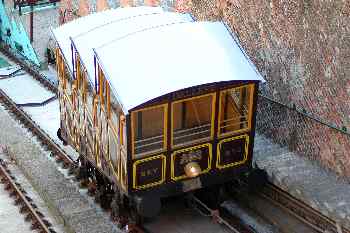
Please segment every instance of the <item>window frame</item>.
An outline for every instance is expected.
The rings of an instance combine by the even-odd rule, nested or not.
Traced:
[[[167,149],[168,129],[168,105],[167,103],[165,104],[160,104],[147,107],[132,111],[130,114],[131,124],[131,151],[132,159],[134,160],[143,159],[147,158],[156,154],[164,153]],[[135,133],[134,129],[135,125],[135,116],[140,112],[147,110],[155,109],[158,108],[163,108],[163,148],[160,150],[147,152],[145,153],[138,154],[140,157],[137,158],[135,152]]]
[[[188,143],[183,143],[175,145],[174,144],[174,105],[180,103],[186,102],[187,101],[201,98],[209,96],[213,97],[211,102],[212,106],[211,117],[210,136],[209,140],[213,140],[214,139],[215,131],[214,133],[215,127],[215,122],[216,102],[216,92],[212,92],[206,94],[194,96],[187,98],[174,101],[171,104],[171,125],[170,134],[171,138],[170,139],[171,149],[175,149],[183,147],[186,147],[200,143],[208,140],[207,138],[197,139]]]
[[[65,90],[67,87],[66,73],[66,69],[64,61],[63,56],[58,46],[56,49],[56,63],[58,76],[59,82],[63,82],[61,84],[63,90]]]
[[[252,126],[253,105],[254,99],[254,95],[255,87],[254,83],[250,83],[242,85],[231,88],[220,90],[219,95],[219,107],[217,125],[217,138],[221,138],[241,133],[248,132],[251,130]],[[249,87],[250,94],[248,102],[249,106],[248,107],[248,118],[247,120],[248,126],[245,128],[224,133],[221,133],[221,120],[222,108],[221,106],[223,95],[225,92],[237,89],[241,89],[245,87]]]
[[[111,117],[111,90],[109,82],[105,76],[101,68],[98,65],[98,82],[97,87],[98,85],[98,91],[97,95],[99,99],[99,101],[101,108],[106,114],[107,118],[110,119]]]

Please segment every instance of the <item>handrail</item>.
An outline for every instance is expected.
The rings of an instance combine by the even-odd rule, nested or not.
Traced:
[[[350,136],[350,133],[345,130],[339,128],[330,124],[330,123],[325,122],[322,120],[318,118],[317,118],[310,114],[303,111],[298,110],[296,107],[290,106],[288,105],[273,99],[260,93],[259,92],[258,96],[267,100],[273,103],[277,104],[290,110],[294,111],[303,116],[311,120],[315,121],[320,124],[324,125],[335,130],[348,136]]]
[[[203,128],[212,126],[211,125],[211,123],[207,123],[209,124],[205,124],[203,125],[197,126],[190,128],[176,130],[175,132],[175,129],[173,134],[174,134],[175,137],[175,134],[180,134],[185,133],[189,131],[194,131],[192,130]]]
[[[151,137],[138,140],[135,140],[135,144],[142,143],[146,141],[155,140],[153,139],[162,138],[164,137],[164,134],[160,134],[162,135],[159,135]]]
[[[240,121],[242,122],[238,122],[233,124],[227,124],[223,126],[220,126],[220,129],[223,129],[228,127],[233,126],[244,124],[248,124],[248,121]]]
[[[244,118],[247,118],[249,116],[247,115],[242,115],[238,117],[235,117],[227,119],[220,121],[220,123],[225,123],[233,121]]]
[[[163,140],[161,140],[159,141],[151,142],[146,144],[136,145],[135,144],[135,149],[138,149],[150,146],[157,144],[163,144]]]
[[[192,133],[179,136],[175,136],[173,137],[175,141],[176,138],[177,139],[184,138],[196,135],[201,134],[208,132],[212,131],[210,130],[212,129],[208,129],[204,130]]]

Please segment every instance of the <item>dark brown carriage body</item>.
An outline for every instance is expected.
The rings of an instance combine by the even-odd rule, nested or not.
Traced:
[[[181,90],[156,98],[133,109],[126,116],[119,112],[118,117],[108,116],[119,110],[106,95],[112,95],[108,90],[108,82],[104,83],[107,87],[98,94],[88,85],[83,68],[78,70],[78,77],[74,80],[63,74],[64,70],[58,71],[61,75],[59,92],[62,134],[66,141],[78,151],[82,157],[102,174],[122,193],[138,203],[140,210],[149,204],[157,207],[160,198],[180,194],[197,189],[225,183],[234,179],[243,173],[251,171],[255,130],[255,122],[258,81],[232,81],[206,84]],[[209,137],[205,137],[200,140],[186,140],[185,144],[174,145],[174,139],[184,137],[181,133],[173,132],[174,122],[179,120],[175,117],[184,117],[184,106],[176,104],[184,100],[193,100],[210,97],[211,120],[209,129],[211,133]],[[140,120],[140,112],[157,107],[166,109],[163,119],[164,125],[163,146],[161,150],[143,153],[138,159],[135,153],[137,128],[142,128],[142,119]],[[243,99],[240,87],[247,87],[250,92],[245,104],[249,108],[244,122],[239,121],[240,126],[227,133],[219,134],[220,123],[219,119],[224,112],[224,107],[222,103],[222,94],[229,90],[239,90]],[[119,155],[119,159],[113,159],[113,153],[110,148],[106,150],[103,144],[111,144],[112,137],[108,136],[104,137],[104,133],[113,131],[103,130],[114,124],[118,125],[116,140],[122,140],[124,153]],[[186,175],[185,166],[192,162],[197,163],[201,170],[199,175],[193,178]],[[143,123],[147,129],[147,124],[160,125],[155,122],[158,118],[152,119],[152,114]],[[180,115],[172,112],[181,106],[182,110]],[[203,105],[196,113],[200,115],[205,104],[198,102]],[[58,64],[63,70],[64,64],[59,65],[62,61],[58,58]],[[104,78],[101,72],[100,79],[102,84]],[[199,133],[189,129],[190,134]],[[78,58],[76,66],[80,66]],[[106,99],[101,99],[104,94]],[[119,162],[124,159],[124,163]]]
[[[252,162],[255,128],[255,119],[256,105],[258,82],[239,82],[230,82],[210,84],[199,87],[195,87],[173,93],[138,107],[133,110],[135,111],[159,104],[166,104],[170,114],[167,114],[168,129],[167,136],[167,143],[166,150],[141,159],[129,160],[129,171],[133,171],[133,175],[129,177],[129,183],[134,185],[129,188],[129,192],[138,195],[146,195],[153,194],[163,197],[174,195],[189,191],[193,188],[204,187],[220,184],[233,180],[243,173],[251,170]],[[191,143],[181,146],[173,147],[171,141],[173,136],[171,122],[173,121],[171,112],[173,103],[180,100],[198,97],[214,93],[215,103],[213,114],[214,121],[212,138]],[[251,103],[251,125],[249,129],[229,133],[225,135],[219,136],[218,131],[219,106],[220,92],[226,90],[233,88],[237,88],[249,84],[253,87]],[[184,170],[185,166],[190,162],[196,162],[200,165],[202,172],[198,177],[194,178],[187,177]],[[132,138],[128,139],[128,154],[132,155]],[[129,135],[131,135],[131,114],[127,118]],[[201,182],[192,181],[193,184],[191,188],[191,180],[196,179]]]

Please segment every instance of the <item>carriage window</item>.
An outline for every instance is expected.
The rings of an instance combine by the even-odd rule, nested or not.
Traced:
[[[56,50],[57,69],[59,79],[59,83],[63,89],[66,89],[67,84],[66,75],[66,69],[64,61],[60,51],[58,47]]]
[[[223,134],[232,133],[249,129],[250,127],[252,101],[253,89],[253,85],[245,85],[247,86],[238,87],[233,89],[222,91],[220,95],[220,101],[219,124],[219,134]]]
[[[213,133],[214,110],[214,106],[215,94],[211,94],[173,103],[172,114],[172,145],[175,146],[192,143],[201,140],[206,140],[211,138]]]
[[[119,117],[119,140],[121,145],[124,146],[124,145],[126,141],[126,127],[125,116],[122,114],[120,114]]]
[[[132,113],[132,124],[133,150],[134,158],[141,158],[147,155],[155,153],[163,150],[166,146],[166,130],[166,122],[167,108],[166,104],[161,106],[153,107],[138,111]]]

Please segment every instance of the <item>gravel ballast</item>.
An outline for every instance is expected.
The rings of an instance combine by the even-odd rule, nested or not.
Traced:
[[[36,138],[15,120],[9,114],[2,105],[0,108],[0,144],[5,145],[18,165],[42,198],[46,201],[50,209],[63,224],[66,232],[87,233],[106,233],[121,232],[109,219],[108,214],[103,212],[100,207],[96,206],[79,188],[58,166],[54,159],[49,158],[49,151],[43,150]]]

